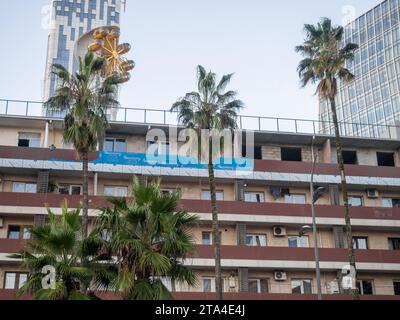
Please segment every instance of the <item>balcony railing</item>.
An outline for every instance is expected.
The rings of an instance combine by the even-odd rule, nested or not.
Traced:
[[[77,154],[74,150],[57,149],[52,151],[47,148],[27,148],[8,146],[0,146],[0,159],[15,159],[39,161],[79,161]],[[306,162],[291,162],[275,160],[255,160],[253,170],[256,172],[273,172],[282,173],[305,174],[310,174],[312,167],[312,163]],[[346,165],[346,173],[348,176],[363,177],[399,178],[400,178],[400,171],[398,167],[386,167],[359,165]],[[330,164],[318,163],[315,168],[315,174],[322,175],[329,175],[340,176],[337,164]],[[135,157],[129,157],[129,163],[124,163],[127,165],[139,166],[147,163],[144,162],[132,162]],[[99,160],[99,152],[94,152],[89,155],[89,161]],[[115,157],[110,157],[111,161],[105,164],[120,164],[115,161]],[[152,163],[147,166],[154,166]],[[220,168],[216,167],[217,171]],[[172,164],[170,167],[174,167]]]
[[[315,135],[319,134],[331,136],[334,135],[333,126],[333,122],[329,121],[286,118],[265,117],[240,115],[237,120],[238,129],[265,132],[292,133],[301,134],[311,134]],[[168,110],[144,108],[130,108],[121,107],[108,109],[107,114],[110,122],[119,123],[141,124],[152,125],[177,125],[177,113],[172,113]],[[59,119],[63,118],[63,113],[45,109],[42,102],[0,99],[0,116],[7,116],[36,118]],[[359,137],[389,139],[399,139],[400,126],[395,125],[365,124],[349,122],[340,122],[340,129],[341,135],[345,137]]]
[[[218,208],[220,214],[261,216],[265,215],[270,216],[301,217],[311,217],[311,205],[275,203],[252,203],[240,201],[219,201]],[[24,193],[0,192],[0,206],[25,207],[44,207],[48,206],[53,208],[60,207],[66,199],[70,208],[75,208],[82,205],[83,197],[76,195],[63,195],[51,193]],[[400,208],[357,207],[350,207],[350,214],[353,219],[394,220],[400,220]],[[204,200],[198,200],[182,199],[180,203],[182,207],[189,212],[196,214],[206,214],[211,212],[210,201]],[[316,215],[320,218],[343,218],[343,208],[339,206],[327,205],[316,205]],[[110,204],[104,196],[90,196],[90,208],[95,209],[101,207],[106,207]]]

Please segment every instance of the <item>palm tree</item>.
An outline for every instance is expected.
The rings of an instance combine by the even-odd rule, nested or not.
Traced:
[[[115,100],[117,93],[118,85],[121,81],[117,75],[110,76],[100,83],[99,77],[105,65],[105,60],[99,57],[95,57],[90,51],[83,59],[79,56],[79,69],[77,73],[71,75],[62,65],[56,64],[53,65],[53,73],[59,81],[59,85],[56,90],[54,95],[45,103],[45,107],[55,110],[68,111],[64,121],[64,131],[63,136],[64,142],[72,144],[82,160],[83,178],[83,204],[82,235],[85,239],[88,234],[88,207],[89,203],[88,194],[88,155],[90,151],[95,151],[99,143],[104,140],[105,132],[107,125],[107,120],[106,109],[118,106],[118,102]]]
[[[338,92],[338,82],[341,81],[346,83],[350,82],[354,79],[354,75],[345,67],[347,61],[351,61],[354,57],[355,50],[358,48],[358,45],[351,43],[341,46],[344,31],[343,27],[332,26],[331,20],[327,18],[323,18],[316,26],[307,24],[305,25],[306,39],[302,45],[296,47],[296,51],[301,53],[305,58],[299,62],[298,70],[301,81],[303,87],[310,83],[314,84],[318,83],[316,91],[320,99],[328,101],[330,104],[335,133],[337,158],[341,179],[341,189],[344,202],[345,227],[348,250],[348,256],[350,265],[356,270],[356,265],[352,239],[352,233],[351,220],[349,212],[348,193],[342,150],[335,98]],[[352,290],[355,298],[358,296],[358,290]]]
[[[244,107],[243,102],[236,99],[237,92],[233,91],[225,91],[227,86],[232,78],[233,74],[224,75],[217,85],[216,79],[216,73],[208,72],[201,66],[197,66],[197,92],[188,93],[171,107],[171,112],[178,112],[178,121],[185,126],[196,130],[199,136],[202,130],[214,130],[233,129],[237,128],[237,121],[238,111]],[[221,263],[220,240],[217,203],[216,194],[216,188],[213,159],[215,155],[213,150],[212,137],[211,134],[209,138],[208,155],[208,166],[209,184],[211,201],[213,240],[215,255],[215,276],[217,300],[223,300]]]
[[[101,279],[105,287],[112,288],[117,292],[122,294],[124,300],[168,300],[173,297],[161,280],[169,279],[173,282],[187,283],[190,287],[196,284],[196,276],[191,269],[183,265],[185,257],[194,250],[193,239],[188,227],[197,221],[197,216],[190,216],[187,212],[177,209],[181,194],[177,191],[170,194],[162,194],[160,187],[160,181],[149,183],[145,182],[141,183],[135,177],[132,188],[133,200],[129,201],[125,198],[110,198],[111,207],[102,209],[95,229],[97,233],[105,235],[107,240],[107,251],[113,253],[116,258],[116,267],[114,276],[107,275]]]
[[[48,216],[49,222],[42,226],[36,226],[31,229],[34,241],[26,245],[26,249],[19,253],[10,257],[23,260],[22,265],[31,271],[27,281],[18,292],[18,296],[25,294],[31,294],[36,300],[86,300],[93,299],[93,297],[80,291],[82,285],[90,283],[92,279],[96,278],[97,263],[103,259],[107,260],[110,258],[98,255],[103,243],[92,236],[81,241],[81,227],[79,219],[80,209],[68,211],[66,201],[63,207],[61,216],[56,215],[48,208]],[[42,282],[45,276],[42,272],[42,267],[51,266],[55,268],[55,288],[44,288]]]

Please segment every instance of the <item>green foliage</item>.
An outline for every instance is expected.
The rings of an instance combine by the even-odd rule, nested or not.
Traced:
[[[32,227],[31,231],[34,241],[26,245],[26,249],[18,254],[11,255],[12,258],[22,259],[22,266],[31,271],[27,281],[19,291],[18,296],[25,294],[31,294],[36,300],[84,300],[91,299],[91,297],[80,292],[81,283],[89,283],[103,267],[94,263],[100,260],[93,257],[97,256],[101,246],[98,241],[92,236],[82,241],[81,236],[79,214],[80,216],[80,209],[68,211],[66,202],[59,217],[48,208],[48,224],[41,226],[36,226]],[[51,289],[44,289],[42,285],[42,280],[45,275],[41,273],[44,266],[51,266],[55,268],[56,274],[56,283],[55,290]]]
[[[110,271],[107,281],[107,286],[122,294],[123,298],[129,300],[148,300],[171,299],[171,295],[161,281],[162,278],[170,277],[173,281],[184,282],[193,286],[196,282],[196,277],[192,270],[183,265],[183,261],[194,248],[193,240],[189,230],[189,225],[197,221],[196,217],[178,209],[178,203],[180,199],[180,193],[176,192],[166,195],[161,192],[159,182],[141,184],[136,178],[132,189],[134,200],[130,202],[123,198],[110,198],[111,208],[103,208],[97,222],[96,231],[99,235],[105,231],[111,236],[106,246],[116,257],[117,268],[114,272]]]
[[[327,18],[323,18],[316,26],[307,24],[305,25],[306,39],[302,45],[296,47],[296,51],[303,55],[304,59],[300,61],[298,68],[298,72],[301,79],[301,83],[303,87],[310,83],[318,83],[316,92],[322,99],[334,99],[337,93],[339,79],[345,82],[349,82],[354,79],[354,75],[345,67],[346,61],[354,59],[354,53],[358,45],[350,43],[340,48],[344,32],[343,27],[332,26],[331,20]]]

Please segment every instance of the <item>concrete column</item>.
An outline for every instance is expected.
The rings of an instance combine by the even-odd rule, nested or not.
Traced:
[[[43,147],[46,148],[50,147],[49,146],[49,121],[47,121],[45,127],[45,132],[44,143]]]
[[[97,196],[98,194],[98,173],[96,173],[98,172],[94,173],[94,196]]]

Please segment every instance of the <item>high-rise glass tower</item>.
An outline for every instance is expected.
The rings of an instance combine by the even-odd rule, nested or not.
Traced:
[[[394,125],[400,122],[400,95],[399,91],[400,71],[400,47],[399,0],[386,0],[345,27],[344,41],[341,45],[352,42],[359,45],[354,61],[348,61],[347,66],[356,77],[352,83],[348,84],[340,83],[337,99],[338,120],[343,123],[341,129],[343,134],[359,136],[376,137],[385,133],[390,125]],[[321,132],[332,134],[331,114],[329,104],[325,101],[320,101],[319,112],[320,121],[324,121],[320,128]]]
[[[44,100],[46,101],[54,92],[56,84],[55,76],[51,74],[51,64],[60,64],[67,68],[71,73],[77,71],[77,61],[74,55],[74,49],[76,41],[84,34],[95,28],[105,26],[119,26],[122,0],[52,0],[51,5],[52,14],[51,18],[47,54],[47,58],[44,85]]]

